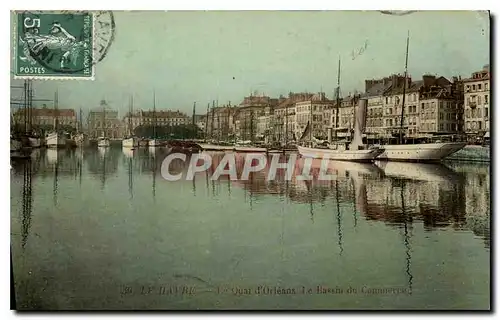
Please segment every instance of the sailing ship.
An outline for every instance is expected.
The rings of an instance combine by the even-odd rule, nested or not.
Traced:
[[[332,160],[348,161],[371,162],[384,151],[379,147],[374,147],[368,148],[368,146],[363,144],[362,136],[366,121],[367,104],[367,100],[358,98],[352,100],[354,104],[357,100],[357,105],[354,106],[355,110],[354,115],[354,138],[350,143],[335,141],[326,148],[316,148],[297,145],[298,151],[303,157],[314,158],[328,158]],[[338,121],[340,98],[340,60],[339,58],[338,79],[338,85],[336,91],[336,130],[338,127]],[[313,117],[311,108],[310,120],[308,123],[300,140],[303,140],[305,136],[309,135],[309,143],[312,144],[314,140],[313,138],[311,124]]]
[[[33,123],[33,97],[32,80],[25,80],[24,85],[24,107],[25,133],[28,140],[28,145],[32,148],[37,148],[41,147],[41,139],[38,135],[33,132],[32,121]]]
[[[73,137],[73,141],[74,141],[77,147],[86,147],[89,145],[89,141],[87,135],[83,133],[82,116],[82,111],[80,107],[79,118],[79,120],[77,124],[78,126],[76,135]]]
[[[437,162],[464,148],[466,144],[465,142],[453,142],[431,143],[409,144],[405,144],[403,140],[403,127],[404,119],[405,101],[407,81],[408,50],[409,46],[409,32],[408,35],[406,45],[405,70],[404,76],[402,98],[401,118],[399,144],[388,144],[381,147],[385,150],[376,158],[384,160],[407,161],[430,162]]]
[[[45,140],[46,138],[46,144],[48,148],[65,148],[66,146],[66,138],[63,133],[58,132],[58,112],[59,114],[58,107],[58,93],[56,90],[54,97],[54,107],[55,111],[54,126],[54,131],[47,134]]]
[[[161,146],[161,144],[159,140],[157,140],[156,133],[156,124],[157,126],[156,119],[156,101],[155,92],[153,92],[153,138],[148,142],[149,147],[157,147]]]
[[[102,148],[106,148],[110,146],[110,142],[108,138],[106,137],[105,118],[106,109],[105,108],[106,103],[103,99],[103,101],[101,101],[102,109],[102,124],[103,132],[102,136],[98,138],[98,147]]]
[[[128,136],[122,140],[122,147],[127,148],[132,148],[132,149],[138,146],[139,145],[139,141],[132,133],[132,124],[133,104],[133,98],[131,95],[129,103],[128,129]]]

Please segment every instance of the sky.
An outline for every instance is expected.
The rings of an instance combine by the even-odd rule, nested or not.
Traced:
[[[130,94],[134,95],[134,108],[152,109],[154,90],[157,108],[179,110],[191,115],[193,103],[197,104],[197,115],[206,112],[207,104],[216,99],[221,104],[238,104],[252,92],[276,97],[293,92],[324,92],[331,98],[337,83],[337,73],[339,56],[341,61],[341,93],[345,95],[355,90],[364,91],[364,79],[379,78],[404,71],[406,39],[408,31],[410,36],[408,64],[408,71],[414,80],[420,80],[423,74],[434,74],[450,78],[456,74],[466,78],[490,62],[490,27],[488,14],[484,12],[464,11],[421,11],[401,16],[385,14],[375,11],[130,11],[115,11],[115,38],[104,60],[96,64],[95,81],[58,80],[34,81],[35,99],[52,99],[56,90],[59,94],[59,107],[88,110],[97,108],[102,98],[122,116],[127,112]],[[11,89],[11,100],[21,99],[20,89]],[[21,80],[11,80],[11,86],[22,84]],[[353,58],[353,51],[358,52],[363,47],[363,52]]]

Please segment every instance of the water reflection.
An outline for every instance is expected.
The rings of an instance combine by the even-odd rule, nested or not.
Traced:
[[[374,164],[366,164],[330,161],[326,171],[334,179],[330,181],[319,180],[321,161],[310,161],[312,181],[302,180],[297,178],[309,164],[305,159],[297,158],[291,182],[286,179],[285,170],[278,170],[274,181],[267,178],[272,157],[268,157],[267,166],[261,171],[251,173],[248,180],[232,181],[228,175],[223,175],[216,181],[210,179],[223,157],[224,153],[212,153],[212,164],[208,171],[196,174],[194,180],[188,182],[193,196],[208,195],[213,198],[232,197],[236,189],[244,190],[242,200],[246,202],[251,210],[265,201],[265,197],[274,196],[298,204],[305,204],[308,210],[304,210],[313,223],[320,207],[333,204],[333,220],[336,226],[336,234],[340,254],[344,249],[344,227],[357,228],[360,219],[382,222],[403,232],[405,245],[411,250],[411,234],[415,224],[422,224],[425,230],[430,231],[440,228],[451,228],[455,230],[470,230],[484,241],[486,248],[490,247],[490,167],[484,164],[474,165],[465,163],[423,164],[388,162],[378,162]],[[58,196],[61,180],[69,178],[77,180],[81,188],[83,177],[98,180],[102,191],[109,181],[122,175],[127,177],[129,198],[134,199],[134,181],[138,175],[150,175],[151,196],[155,201],[158,187],[164,180],[161,176],[162,161],[168,154],[164,148],[139,148],[134,150],[118,148],[103,149],[49,150],[38,149],[33,152],[30,160],[22,163],[13,163],[13,174],[24,177],[23,198],[23,214],[25,225],[29,227],[31,205],[28,199],[32,198],[31,176],[38,176],[52,179],[52,195],[54,207],[58,205]],[[181,173],[185,176],[190,157],[186,161],[174,160],[169,167],[171,174]],[[236,160],[237,176],[241,175],[246,157],[242,154],[237,154]],[[287,162],[291,155],[281,155],[280,162]]]
[[[23,249],[25,248],[27,241],[31,224],[32,208],[33,199],[32,192],[32,168],[31,161],[28,161],[24,166],[23,179],[22,202],[22,236],[21,245]]]

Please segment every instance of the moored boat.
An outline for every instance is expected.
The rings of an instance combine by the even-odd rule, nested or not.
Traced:
[[[150,140],[149,141],[148,146],[151,147],[160,147],[162,145],[160,141],[161,140],[156,139],[152,139]]]
[[[325,149],[319,148],[313,148],[298,146],[298,150],[301,156],[308,158],[315,158],[320,159],[327,158],[332,160],[347,161],[370,162],[383,152],[383,149],[377,148],[368,149],[360,150],[338,150],[326,148]]]
[[[110,146],[110,142],[108,138],[104,137],[100,137],[98,140],[98,147],[105,148]]]
[[[403,139],[405,108],[405,101],[407,85],[408,58],[409,36],[408,34],[406,45],[406,57],[402,96],[401,111],[400,136],[398,144],[390,144],[381,146],[385,150],[377,158],[381,160],[406,161],[417,162],[437,162],[447,157],[465,147],[466,143],[460,142],[429,143],[411,144],[406,144]]]
[[[406,161],[423,162],[437,162],[451,155],[465,147],[466,143],[460,142],[444,142],[442,143],[432,143],[410,144],[396,144],[382,145],[383,151],[377,158],[379,160]]]
[[[48,148],[62,148],[66,147],[66,139],[64,135],[56,132],[53,132],[46,135],[46,144]]]
[[[88,138],[85,134],[81,133],[79,133],[75,135],[73,139],[77,147],[86,147],[90,145],[90,142]]]
[[[139,144],[139,140],[135,137],[130,137],[122,140],[122,147],[127,148],[134,148],[138,146]]]
[[[359,99],[355,107],[354,124],[354,138],[349,144],[336,142],[327,148],[314,148],[297,145],[299,153],[304,157],[315,158],[328,158],[332,160],[347,161],[370,162],[372,161],[383,152],[383,149],[379,147],[374,147],[368,148],[368,146],[364,145],[362,139],[362,132],[364,129],[366,119],[367,101],[366,99]],[[310,126],[308,125],[303,135],[306,135],[306,132],[310,130]]]

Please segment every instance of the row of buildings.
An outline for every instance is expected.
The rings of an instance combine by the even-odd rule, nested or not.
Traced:
[[[49,125],[55,123],[55,117],[62,124],[80,128],[84,127],[91,137],[97,137],[103,134],[114,139],[120,139],[140,125],[175,126],[195,123],[201,130],[206,138],[218,140],[260,140],[289,142],[299,139],[309,122],[314,137],[326,139],[334,135],[338,137],[349,135],[354,126],[354,95],[348,95],[341,98],[339,89],[339,96],[329,99],[324,92],[314,93],[307,92],[297,93],[290,92],[287,97],[282,95],[277,98],[261,95],[252,95],[245,97],[239,105],[226,104],[222,106],[208,105],[206,114],[189,116],[184,112],[168,110],[138,110],[132,113],[128,113],[120,120],[117,110],[113,110],[102,100],[100,106],[89,113],[86,121],[77,120],[76,110],[39,108],[31,111],[31,123]],[[447,134],[466,134],[480,136],[489,135],[490,123],[490,70],[488,65],[481,70],[473,73],[470,78],[464,79],[457,77],[450,79],[441,76],[424,75],[418,80],[396,74],[379,79],[365,80],[364,92],[357,94],[368,101],[365,132],[368,136],[379,137],[389,137],[400,132],[402,127],[407,137],[417,137]],[[18,109],[13,118],[22,121],[25,112]]]
[[[457,77],[450,79],[441,76],[423,75],[421,79],[416,80],[396,74],[379,79],[365,80],[364,92],[355,95],[368,100],[365,134],[374,137],[391,137],[403,130],[407,137],[425,137],[439,135],[467,134],[481,136],[489,135],[490,123],[489,105],[490,101],[490,71],[488,65],[481,70],[473,73],[470,78],[464,79]],[[314,93],[289,93],[288,97],[281,96],[276,99],[265,96],[253,96],[245,97],[238,107],[224,106],[212,109],[199,126],[206,128],[207,136],[216,139],[234,134],[244,140],[251,140],[265,137],[272,140],[285,141],[295,140],[301,137],[308,123],[311,124],[312,134],[316,137],[325,139],[334,135],[341,136],[349,135],[354,126],[354,94],[338,99],[328,99],[324,92]],[[405,95],[403,103],[403,89],[405,89]]]

